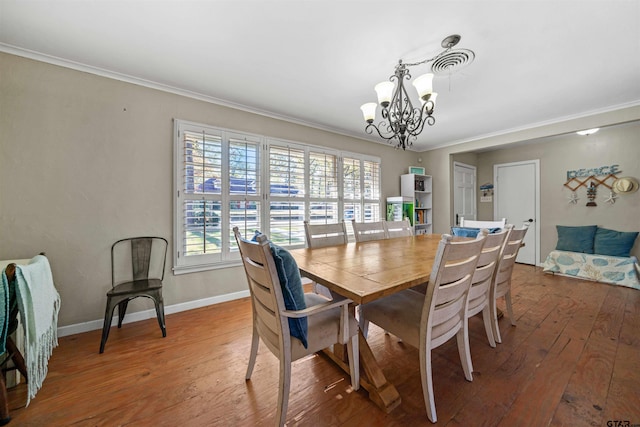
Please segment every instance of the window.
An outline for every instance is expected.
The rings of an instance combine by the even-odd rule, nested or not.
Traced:
[[[359,222],[374,222],[380,220],[380,162],[361,158],[349,157],[344,157],[342,170],[343,182],[342,188],[344,201],[343,206],[343,215],[347,228],[349,234],[353,234],[352,224],[352,220]]]
[[[270,139],[261,136],[220,129],[184,121],[175,120],[175,212],[174,235],[175,247],[174,270],[177,274],[239,264],[237,247],[233,234],[233,227],[237,226],[248,239],[258,230],[268,235],[275,244],[291,247],[304,247],[304,219],[314,223],[333,223],[344,219],[351,229],[351,219],[362,221],[375,221],[380,219],[380,161],[376,158],[297,143]]]

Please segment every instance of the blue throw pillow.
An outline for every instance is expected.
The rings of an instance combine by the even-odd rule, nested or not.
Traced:
[[[287,250],[270,242],[269,243],[274,260],[282,291],[286,310],[301,310],[306,308],[302,284],[298,266],[295,260]],[[308,324],[306,316],[301,318],[288,318],[290,334],[301,341],[305,348],[307,348]],[[257,241],[257,237],[262,233],[256,231],[252,241]]]
[[[452,227],[452,233],[454,236],[469,237],[477,237],[477,236],[481,229],[480,228],[462,227]],[[491,234],[498,233],[503,229],[499,228],[490,228],[486,230]]]
[[[557,225],[558,241],[556,246],[556,250],[568,251],[581,253],[594,254],[594,239],[597,227],[596,225],[590,226],[561,226]]]
[[[287,250],[274,244],[270,243],[271,248],[281,286],[286,309],[291,310],[301,310],[306,308],[306,304],[304,298],[304,294],[299,271],[296,261]],[[308,328],[307,317],[301,318],[288,318],[290,330],[290,334],[300,340],[306,349],[307,347],[307,336]]]
[[[477,237],[478,233],[480,232],[480,228],[458,227],[452,227],[452,233],[454,236],[467,237]]]
[[[622,232],[598,227],[595,233],[594,246],[594,250],[595,254],[604,255],[626,257],[630,256],[630,252],[639,233],[637,232]]]

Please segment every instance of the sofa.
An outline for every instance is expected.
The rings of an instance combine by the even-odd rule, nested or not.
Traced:
[[[558,240],[555,250],[550,252],[543,264],[544,272],[591,280],[634,288],[640,290],[640,266],[636,257],[630,254],[639,233],[635,232],[622,232],[595,226],[561,226],[556,226],[558,234]]]

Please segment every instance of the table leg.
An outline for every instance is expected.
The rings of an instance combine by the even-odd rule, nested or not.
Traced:
[[[394,385],[388,382],[376,360],[366,339],[363,334],[359,331],[360,374],[360,384],[364,389],[368,391],[370,399],[386,413],[390,412],[395,408],[400,405],[401,401],[400,395]],[[327,349],[323,352],[346,372],[350,372],[345,350],[336,352]],[[342,353],[342,358],[339,354]]]

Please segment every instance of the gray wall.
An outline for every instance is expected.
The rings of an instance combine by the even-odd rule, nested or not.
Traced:
[[[172,248],[173,119],[176,118],[274,137],[378,156],[382,158],[382,197],[399,195],[399,177],[414,161],[414,153],[399,151],[386,144],[378,144],[286,122],[120,81],[6,54],[0,53],[0,259],[29,258],[44,250],[50,260],[56,285],[62,297],[59,327],[102,319],[106,302],[105,292],[110,288],[110,245],[120,238],[139,235],[158,235],[167,238]],[[227,268],[206,272],[174,276],[168,269],[165,276],[164,303],[170,305],[203,299],[247,289],[243,268]],[[152,304],[145,299],[130,308],[132,312],[151,308]]]

